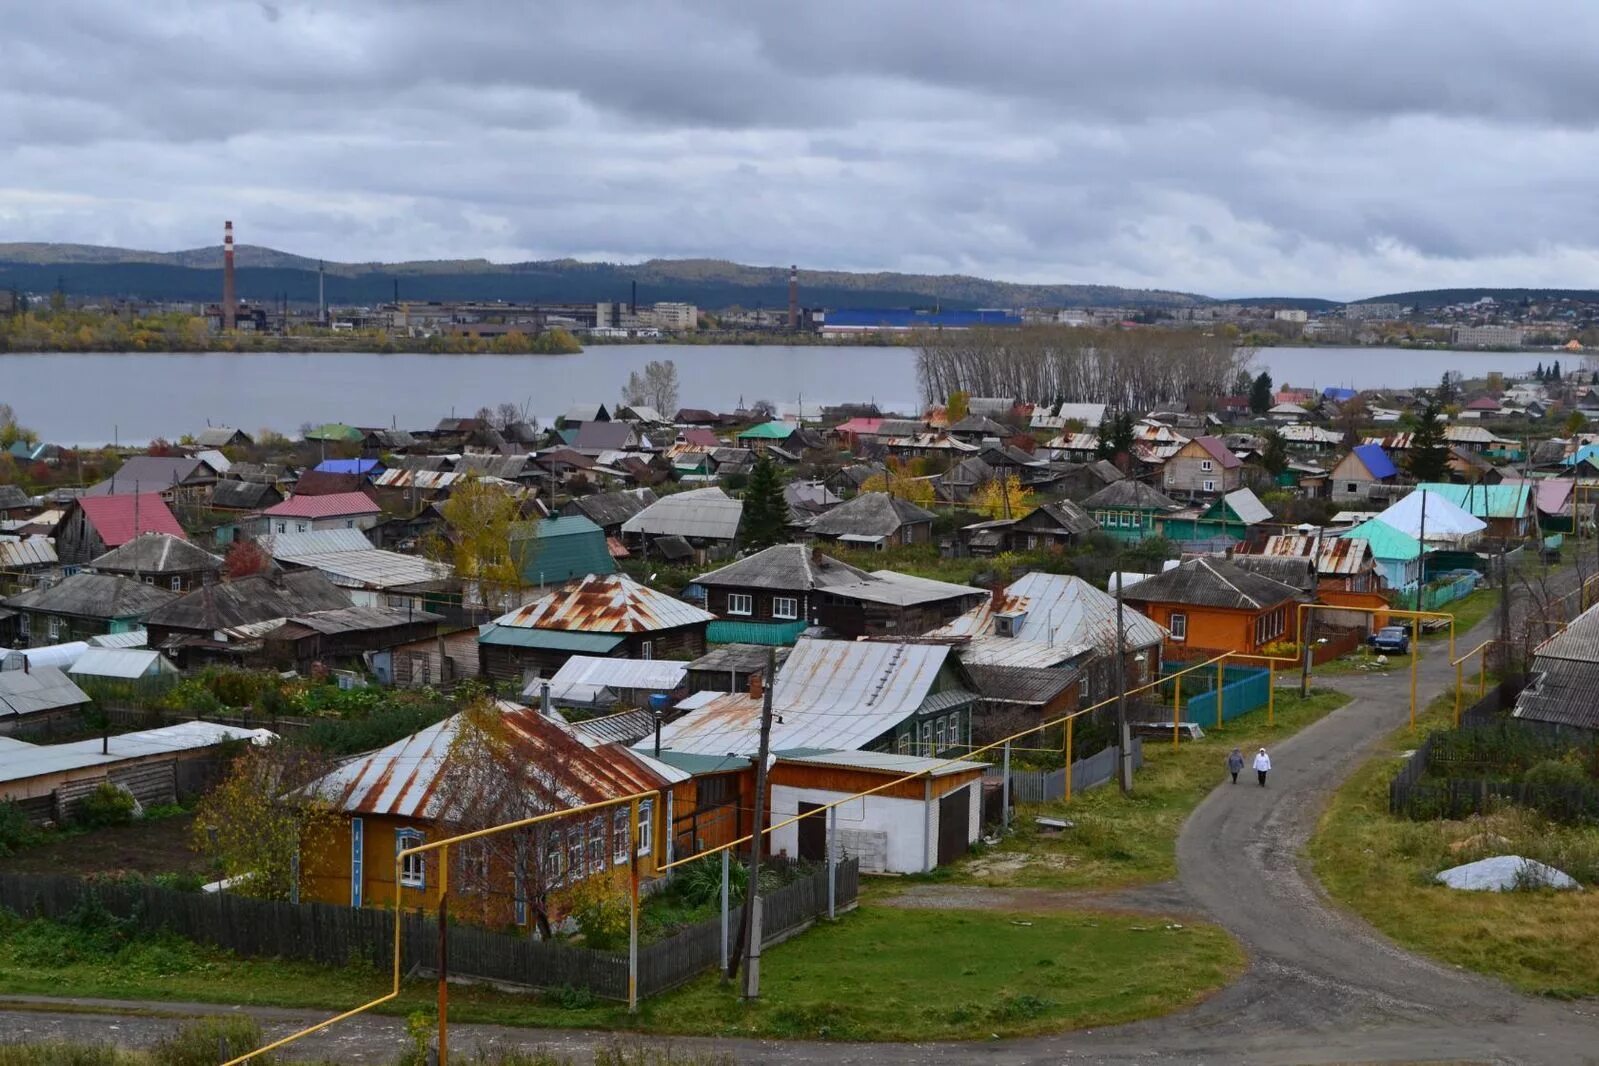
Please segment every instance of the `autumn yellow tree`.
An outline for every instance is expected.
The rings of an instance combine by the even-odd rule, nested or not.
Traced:
[[[969,394],[962,390],[955,390],[950,393],[947,400],[945,413],[947,424],[951,426],[969,416]]]
[[[1014,475],[1001,473],[983,483],[977,494],[976,503],[979,510],[991,519],[1010,519],[1022,517],[1033,508],[1033,498],[1025,489],[1019,478]]]
[[[891,496],[925,507],[930,507],[935,501],[935,492],[931,480],[914,476],[905,465],[896,460],[891,460],[884,473],[872,476],[862,486],[862,492],[884,492]]]
[[[484,480],[473,472],[460,482],[439,508],[445,523],[445,533],[428,538],[423,545],[424,555],[453,565],[456,576],[490,608],[507,608],[515,591],[522,586],[526,550],[536,543],[534,525],[522,522],[520,501],[502,484]]]
[[[230,891],[253,898],[291,899],[296,855],[313,854],[329,846],[340,818],[326,798],[307,792],[307,786],[334,768],[330,758],[306,746],[277,743],[266,746],[249,745],[232,763],[224,782],[200,801],[191,830],[191,847],[213,860],[225,878],[233,882]]]

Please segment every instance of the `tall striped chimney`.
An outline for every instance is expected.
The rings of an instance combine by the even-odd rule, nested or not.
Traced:
[[[797,276],[797,265],[791,265],[788,283],[788,307],[787,328],[791,331],[798,330],[799,320],[798,287]]]
[[[222,302],[222,329],[227,332],[232,332],[236,327],[237,296],[236,298],[233,223],[229,219],[225,222],[224,235],[223,285]]]

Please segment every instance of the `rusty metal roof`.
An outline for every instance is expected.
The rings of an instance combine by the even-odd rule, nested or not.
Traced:
[[[617,744],[598,741],[529,708],[503,702],[499,705],[514,763],[522,768],[531,805],[542,810],[555,810],[663,788],[687,776]],[[438,818],[441,787],[462,719],[460,714],[346,764],[312,784],[307,790],[328,800],[344,812],[424,819]]]
[[[1372,560],[1369,542],[1363,539],[1322,536],[1317,566],[1318,573],[1325,575],[1353,575],[1362,572]],[[1266,540],[1259,554],[1267,556],[1308,558],[1316,552],[1316,537],[1304,535],[1273,535]]]
[[[1113,652],[1116,644],[1115,598],[1076,576],[1034,572],[1007,586],[997,603],[993,597],[937,630],[933,635],[982,638],[994,637],[992,649],[986,640],[982,649],[973,649],[963,660],[999,665],[985,650],[1001,651],[1001,643],[1022,642]],[[1125,604],[1123,622],[1129,647],[1136,649],[1160,644],[1166,638],[1164,629]],[[995,637],[994,614],[1024,612],[1015,636]],[[1047,665],[1048,655],[1027,655],[1013,665]]]
[[[495,626],[526,629],[547,629],[596,633],[639,633],[663,630],[713,621],[715,616],[696,607],[645,586],[622,574],[600,575],[589,574],[534,602],[518,608],[494,620]]]

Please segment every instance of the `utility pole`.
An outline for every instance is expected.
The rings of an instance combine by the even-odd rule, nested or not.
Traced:
[[[1503,673],[1508,674],[1513,666],[1513,649],[1510,642],[1511,630],[1511,590],[1508,579],[1507,557],[1502,542],[1499,554],[1500,600],[1499,607],[1499,637],[1502,654],[1501,662]]]
[[[1116,721],[1118,752],[1118,783],[1123,794],[1130,794],[1133,787],[1133,758],[1131,748],[1129,726],[1126,709],[1126,649],[1122,571],[1123,557],[1119,551],[1116,558],[1116,661],[1114,665],[1116,700]],[[1072,771],[1069,765],[1066,771],[1068,778]]]
[[[758,999],[759,981],[760,934],[757,923],[759,866],[765,816],[766,770],[772,721],[773,693],[776,671],[775,647],[769,647],[765,674],[762,680],[762,710],[758,749],[752,832],[745,899],[737,949],[731,953],[728,976],[730,980],[736,976],[741,956],[745,963],[744,999]]]

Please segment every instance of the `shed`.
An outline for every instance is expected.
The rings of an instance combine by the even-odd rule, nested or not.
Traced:
[[[558,584],[589,574],[605,575],[616,572],[615,560],[608,548],[603,531],[594,522],[580,514],[546,518],[532,523],[520,523],[513,527],[511,547],[523,582],[536,587]]]
[[[70,676],[76,678],[85,677],[124,680],[150,679],[166,674],[177,674],[177,666],[158,651],[147,649],[125,649],[89,647],[82,653],[68,670]]]
[[[0,670],[0,734],[6,734],[71,717],[77,709],[90,702],[90,698],[57,666],[42,666],[36,669]]]

